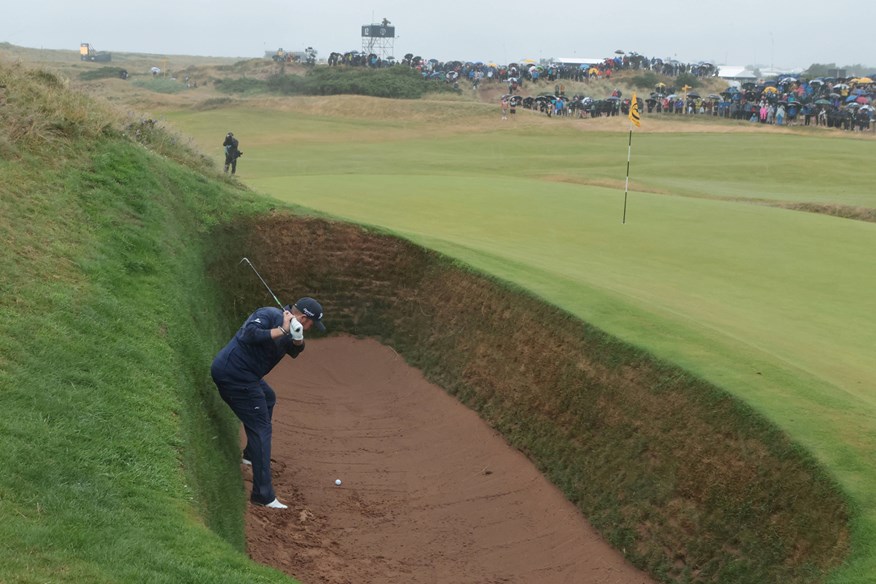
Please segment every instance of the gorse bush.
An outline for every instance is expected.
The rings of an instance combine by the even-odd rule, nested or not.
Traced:
[[[152,79],[138,80],[132,82],[135,86],[159,93],[168,94],[174,94],[182,92],[188,89],[186,85],[174,79],[157,77]]]
[[[631,78],[629,82],[637,88],[640,89],[653,89],[660,80],[656,73],[651,72],[647,72]]]
[[[685,86],[689,86],[693,88],[700,87],[701,85],[701,78],[689,73],[681,73],[676,77],[675,83],[676,87],[681,88]]]
[[[225,93],[231,93],[245,95],[251,95],[270,91],[269,84],[263,80],[251,78],[239,78],[235,79],[216,80],[215,85],[216,89]]]
[[[388,98],[411,99],[419,98],[428,93],[439,92],[455,92],[452,86],[441,81],[425,80],[417,71],[404,67],[394,67],[382,69],[354,69],[343,67],[321,67],[309,70],[304,76],[296,75],[276,74],[263,81],[252,79],[225,80],[216,84],[217,89],[226,93],[247,94],[257,93],[264,90],[285,95],[334,95],[349,94]]]
[[[102,68],[80,72],[79,76],[81,80],[86,81],[111,78],[120,78],[124,69],[117,67],[100,67]]]

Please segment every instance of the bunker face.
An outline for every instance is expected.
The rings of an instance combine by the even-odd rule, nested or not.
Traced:
[[[524,457],[476,415],[408,365],[393,350],[374,341],[344,337],[308,342],[307,350],[297,361],[284,360],[267,379],[279,396],[274,413],[273,458],[274,485],[279,497],[290,505],[289,511],[279,512],[251,506],[247,516],[247,546],[252,557],[307,582],[371,582],[394,583],[441,582],[644,583],[652,580],[628,564],[620,553],[601,540],[572,504]],[[335,488],[331,477],[344,476],[344,489]]]
[[[313,341],[300,359],[282,364],[271,380],[281,398],[275,414],[273,459],[278,495],[293,508],[276,516],[249,510],[250,550],[254,558],[311,581],[419,581],[425,582],[569,581],[569,574],[610,574],[616,581],[620,568],[599,558],[624,556],[650,572],[684,580],[693,569],[703,581],[732,582],[738,579],[805,584],[821,580],[848,555],[847,505],[833,483],[789,440],[754,412],[711,385],[583,323],[533,297],[462,268],[405,241],[335,222],[279,215],[225,226],[212,275],[228,296],[225,306],[236,307],[230,321],[239,323],[257,303],[271,303],[260,283],[235,265],[244,253],[268,275],[279,298],[309,289],[325,299],[330,330],[384,341],[387,361],[360,345],[345,350]],[[492,434],[478,417],[520,449],[576,504],[574,509],[515,451],[520,467],[480,448]],[[607,541],[618,542],[621,552],[595,552],[561,520],[561,508],[586,531],[582,516],[589,518]],[[432,388],[458,415],[425,398],[419,372],[404,373],[397,353],[443,389]],[[558,507],[533,507],[546,491],[556,496]],[[310,260],[288,272],[290,252]],[[533,342],[530,330],[550,330]],[[467,419],[483,433],[464,429]]]

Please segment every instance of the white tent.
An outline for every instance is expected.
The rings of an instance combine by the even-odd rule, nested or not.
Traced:
[[[744,66],[734,66],[720,65],[718,68],[718,77],[728,80],[749,81],[754,81],[757,77],[753,71]]]
[[[575,57],[571,58],[565,57],[567,58],[556,58],[552,61],[559,64],[570,65],[593,65],[602,63],[606,60],[603,58],[579,58]]]

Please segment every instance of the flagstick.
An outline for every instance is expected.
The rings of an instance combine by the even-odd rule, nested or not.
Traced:
[[[623,212],[623,217],[622,224],[625,224],[626,213],[627,203],[628,187],[629,179],[630,159],[631,151],[632,127],[632,120],[630,123],[629,135],[627,167],[625,185],[624,203]]]

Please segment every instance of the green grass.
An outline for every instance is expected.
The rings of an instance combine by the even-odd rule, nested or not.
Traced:
[[[621,224],[627,134],[582,132],[573,127],[587,121],[510,129],[498,126],[471,132],[462,123],[443,127],[404,118],[394,122],[328,119],[287,112],[239,109],[207,114],[175,112],[167,117],[212,152],[216,136],[233,125],[247,154],[239,170],[247,183],[278,198],[353,221],[382,226],[526,288],[593,325],[679,365],[747,401],[815,455],[848,493],[858,514],[853,522],[853,556],[832,582],[868,582],[876,566],[876,399],[872,349],[876,344],[872,291],[876,286],[872,249],[876,249],[876,224],[793,211],[741,201],[755,199],[769,204],[810,202],[876,208],[871,161],[876,153],[876,141],[848,136],[764,133],[656,133],[636,132],[633,143],[632,182],[626,225]]]
[[[0,583],[62,582],[289,582],[287,577],[251,562],[244,553],[242,514],[246,498],[239,473],[236,423],[220,402],[204,367],[222,338],[230,333],[220,312],[211,310],[219,301],[204,277],[208,229],[232,215],[254,211],[253,202],[185,167],[170,164],[104,124],[80,124],[74,133],[66,120],[99,118],[98,108],[80,111],[89,104],[54,87],[51,78],[0,68],[9,101],[0,141],[14,146],[0,164],[0,236],[4,244],[0,290],[0,429],[2,437],[0,488]],[[19,131],[16,116],[38,103],[45,98],[40,125]]]
[[[244,107],[168,116],[218,158],[222,135],[231,128],[242,138],[241,177],[287,200],[388,228],[520,285],[605,330],[676,363],[743,398],[811,451],[850,495],[854,512],[851,562],[834,575],[833,582],[866,582],[876,570],[875,545],[873,375],[869,362],[874,328],[867,291],[873,287],[873,225],[738,202],[739,194],[756,185],[763,201],[815,201],[872,207],[867,162],[872,159],[874,141],[774,135],[638,135],[628,225],[619,225],[621,192],[604,186],[622,183],[627,137],[606,133],[582,133],[565,123],[498,128],[494,108],[471,103],[362,101],[394,115],[355,120],[355,111],[324,117]],[[221,256],[228,222],[271,211],[275,205],[215,180],[214,167],[148,119],[124,121],[66,87],[56,74],[0,65],[5,104],[0,111],[0,254],[0,430],[5,440],[0,459],[0,582],[283,582],[288,578],[249,561],[243,552],[242,512],[246,498],[238,471],[237,423],[217,397],[204,366],[239,321],[208,276],[210,262]],[[788,149],[781,161],[808,175],[788,189],[789,175],[764,162]],[[565,413],[568,399],[584,414],[592,410],[575,395],[556,394],[550,405]],[[491,339],[497,365],[510,364]],[[413,323],[428,313],[407,305]],[[645,491],[663,488],[643,480],[634,487]],[[546,439],[535,450],[567,446]],[[528,326],[537,341],[552,332]],[[361,287],[381,286],[366,274]],[[414,338],[435,327],[413,327]],[[510,410],[506,422],[513,428],[519,421]],[[727,168],[713,158],[727,152]],[[621,545],[634,534],[611,540]]]

